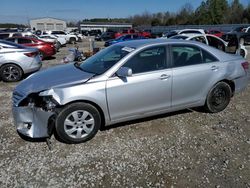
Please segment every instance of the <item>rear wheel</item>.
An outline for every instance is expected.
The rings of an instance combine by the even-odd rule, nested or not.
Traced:
[[[240,49],[240,54],[244,59],[246,55],[246,54],[244,50],[242,49]]]
[[[0,77],[1,77],[3,81],[8,82],[15,82],[21,80],[22,76],[23,76],[23,72],[21,68],[18,66],[14,64],[5,64],[7,65],[3,65],[0,69]]]
[[[218,82],[209,92],[206,101],[205,107],[206,111],[210,112],[211,113],[216,113],[221,111],[225,109],[228,105],[230,101],[232,95],[232,91],[230,87],[227,83],[223,82]]]
[[[67,106],[60,111],[56,119],[56,132],[60,139],[67,143],[81,143],[89,140],[94,137],[100,128],[101,123],[101,119],[100,114],[97,109],[93,106],[89,104],[85,103],[74,103]]]
[[[72,44],[76,44],[76,39],[72,37],[70,39],[70,43]]]

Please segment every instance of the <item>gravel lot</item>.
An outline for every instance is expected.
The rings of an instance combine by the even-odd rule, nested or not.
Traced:
[[[132,122],[117,125],[99,132],[92,140],[86,143],[75,145],[69,145],[59,142],[52,136],[52,150],[50,151],[44,141],[32,142],[22,140],[18,135],[13,124],[11,113],[11,92],[18,83],[4,83],[0,81],[0,187],[56,187],[60,188],[67,187],[217,187],[250,187],[250,86],[242,93],[235,96],[226,110],[217,114],[208,114],[187,110]],[[56,59],[44,60],[43,69],[60,64],[60,60],[68,53],[65,47],[56,55]],[[79,43],[81,49],[87,50],[88,42]]]

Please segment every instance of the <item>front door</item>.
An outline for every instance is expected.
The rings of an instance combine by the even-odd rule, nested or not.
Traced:
[[[107,90],[107,98],[111,121],[114,121],[144,116],[148,114],[168,109],[171,105],[171,96],[172,74],[172,70],[167,69],[166,46],[158,46],[146,49],[138,53],[127,61],[122,67],[128,67],[132,69],[133,73],[131,77],[124,78],[120,78],[116,76],[110,78],[107,82],[106,88]]]

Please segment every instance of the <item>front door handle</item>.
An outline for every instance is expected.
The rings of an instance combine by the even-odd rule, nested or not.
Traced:
[[[212,71],[216,71],[220,68],[217,66],[212,66],[211,69]]]
[[[171,77],[169,76],[171,75],[162,74],[160,77],[161,80],[165,80]]]

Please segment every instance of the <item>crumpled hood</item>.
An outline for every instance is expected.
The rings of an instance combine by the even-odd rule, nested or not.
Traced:
[[[73,64],[66,64],[68,65],[63,65],[52,68],[47,69],[33,74],[26,79],[21,82],[15,89],[15,91],[21,92],[22,94],[27,96],[28,94],[50,89],[56,87],[61,87],[66,86],[72,84],[84,83],[85,82],[93,76],[95,74],[88,73],[76,68]]]

